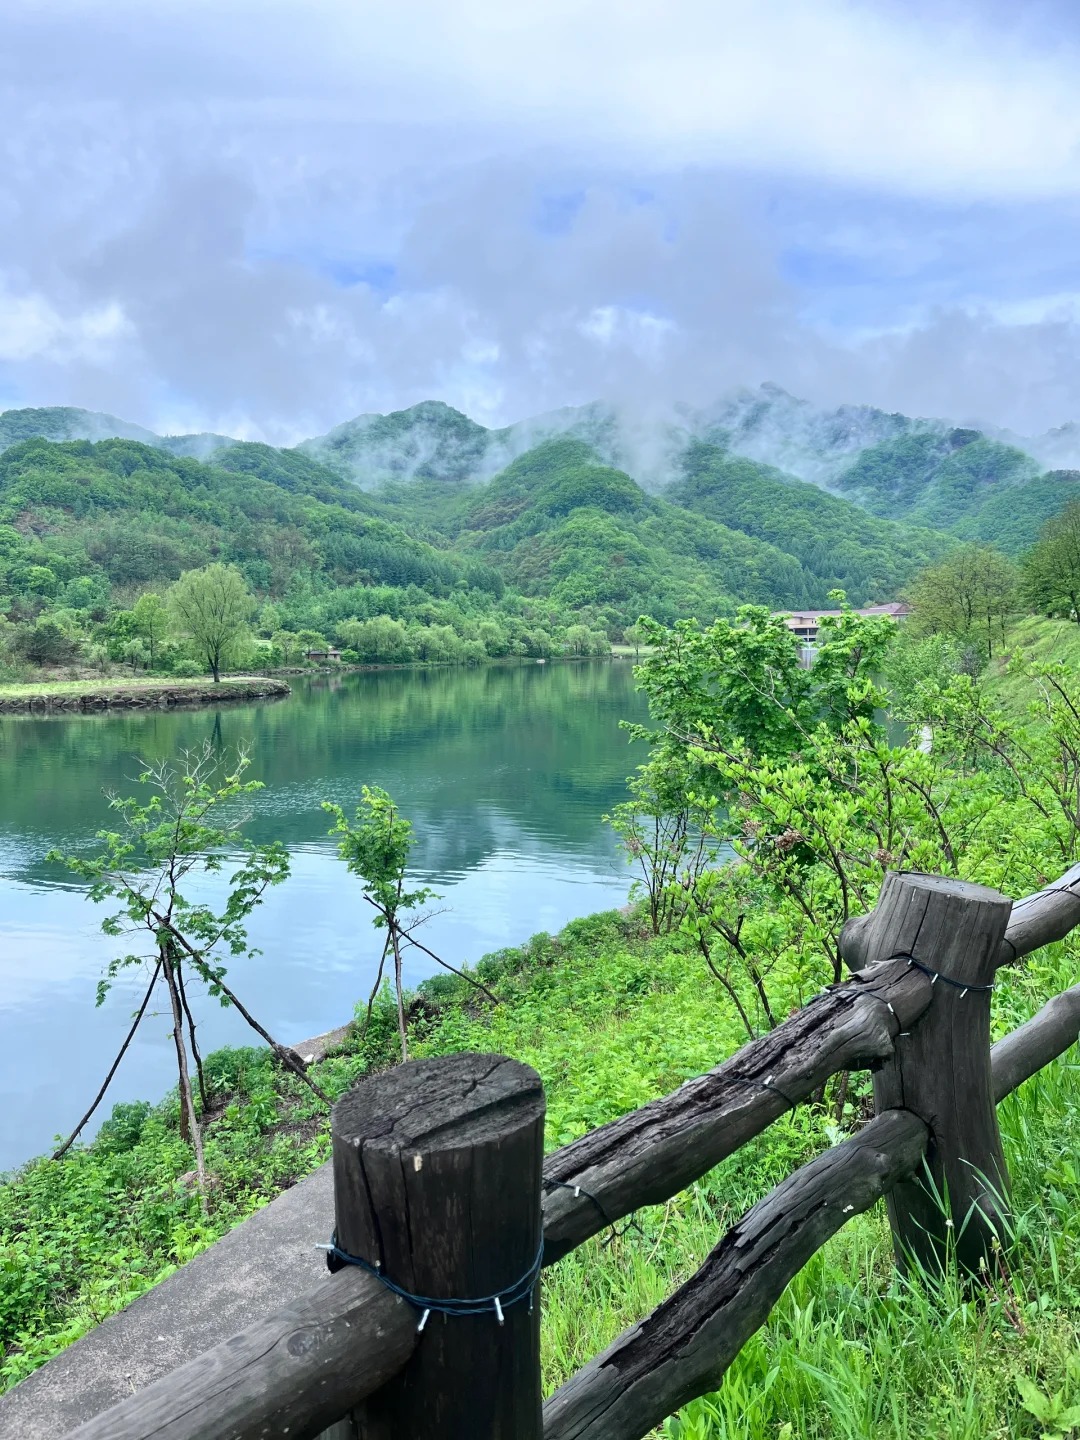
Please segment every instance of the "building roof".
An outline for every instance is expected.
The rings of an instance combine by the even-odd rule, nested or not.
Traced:
[[[838,618],[845,612],[833,610],[793,611],[773,611],[774,616],[783,617],[789,629],[797,629],[817,627],[824,618]],[[859,609],[853,612],[863,617],[886,616],[898,619],[911,613],[912,607],[906,602],[888,602]]]

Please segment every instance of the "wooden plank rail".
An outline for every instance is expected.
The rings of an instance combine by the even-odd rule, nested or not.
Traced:
[[[415,1312],[376,1279],[356,1269],[328,1279],[296,1301],[180,1367],[72,1432],[80,1440],[265,1440],[287,1434],[291,1440],[312,1440],[402,1369],[417,1343]]]
[[[853,1215],[867,1210],[899,1180],[912,1174],[922,1161],[929,1133],[925,1123],[906,1110],[880,1115],[854,1137],[802,1167],[754,1207],[721,1241],[695,1275],[650,1315],[572,1377],[545,1405],[544,1440],[639,1440],[682,1405],[719,1385],[724,1373],[747,1339],[762,1325],[788,1283],[822,1245]]]
[[[540,1215],[543,1092],[535,1072],[501,1056],[457,1055],[403,1066],[361,1082],[334,1109],[335,1198],[339,1243],[412,1291],[443,1297],[487,1296],[520,1277],[543,1237],[543,1263],[550,1264],[619,1217],[677,1194],[842,1070],[874,1067],[879,1114],[859,1134],[808,1163],[763,1199],[723,1238],[694,1277],[563,1386],[539,1414],[538,1309],[519,1305],[502,1317],[431,1314],[418,1341],[418,1310],[365,1270],[353,1266],[73,1432],[72,1440],[373,1440],[405,1433],[422,1440],[540,1440],[637,1440],[683,1403],[715,1387],[747,1338],[762,1324],[788,1281],[845,1221],[890,1194],[894,1227],[904,1226],[926,1201],[910,1182],[925,1160],[950,1181],[981,1159],[1007,1188],[992,1106],[1080,1039],[1080,984],[1054,998],[1031,1020],[989,1048],[987,977],[997,965],[1066,935],[1080,920],[1080,865],[1054,886],[1013,906],[997,893],[933,877],[889,876],[876,911],[845,926],[841,948],[857,973],[705,1075],[551,1155],[542,1170],[550,1188]],[[907,959],[911,955],[958,985],[939,984]]]

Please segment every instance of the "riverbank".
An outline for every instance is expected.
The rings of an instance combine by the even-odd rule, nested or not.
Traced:
[[[1080,1297],[1080,1178],[1060,1158],[1080,1150],[1080,1089],[1075,1068],[1059,1062],[1001,1107],[1000,1116],[1024,1230],[1023,1294],[988,1294],[983,1305],[941,1305],[912,1284],[889,1288],[890,1246],[884,1219],[871,1214],[850,1225],[800,1274],[765,1327],[740,1356],[719,1395],[693,1404],[664,1433],[673,1440],[859,1440],[887,1429],[900,1440],[945,1432],[962,1440],[1027,1433],[1000,1426],[1020,1411],[1015,1379],[1037,1366],[1051,1394],[1066,1383]],[[97,1141],[57,1163],[41,1159],[0,1190],[0,1254],[6,1286],[0,1298],[1,1374],[7,1386],[143,1292],[274,1196],[314,1170],[329,1156],[328,1117],[309,1092],[275,1068],[266,1050],[243,1050],[207,1057],[215,1089],[206,1135],[211,1217],[203,1220],[192,1185],[190,1149],[179,1141],[175,1095],[156,1106],[119,1105]],[[421,984],[409,1007],[410,1053],[417,1056],[472,1049],[510,1054],[535,1066],[546,1082],[548,1148],[553,1148],[672,1089],[735,1050],[743,1037],[697,954],[678,935],[653,937],[640,910],[596,914],[479,961],[475,972],[500,998],[494,1007],[466,983],[446,974]],[[546,1388],[552,1388],[682,1282],[747,1206],[837,1137],[831,1112],[803,1106],[678,1198],[638,1215],[635,1226],[589,1242],[545,1276],[542,1348]],[[398,1057],[394,1010],[378,1005],[366,1036],[350,1027],[312,1069],[331,1096]],[[1010,1028],[1075,978],[1075,964],[1059,945],[1028,970],[1009,971],[995,1000],[996,1027]],[[970,1426],[942,1429],[959,1396],[966,1396]]]
[[[111,680],[98,682],[71,680],[22,684],[0,685],[0,713],[86,713],[114,709],[164,708],[218,704],[227,702],[282,698],[290,694],[290,686],[283,680],[269,677],[231,676],[214,683],[204,678],[192,679],[164,678],[123,681]]]

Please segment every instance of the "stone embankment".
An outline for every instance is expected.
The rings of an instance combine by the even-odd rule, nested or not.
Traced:
[[[246,677],[239,679],[227,679],[215,684],[211,682],[165,682],[150,684],[88,684],[84,687],[55,689],[45,686],[38,690],[5,694],[0,691],[0,713],[91,713],[115,709],[159,709],[280,698],[291,694],[289,685],[284,681],[267,678]]]

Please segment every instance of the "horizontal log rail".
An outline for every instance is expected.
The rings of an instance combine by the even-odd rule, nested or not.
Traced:
[[[913,1174],[925,1156],[928,1126],[911,1112],[898,1110],[879,1116],[854,1137],[804,1165],[755,1206],[721,1241],[695,1275],[641,1322],[574,1375],[544,1406],[544,1440],[639,1440],[685,1403],[718,1387],[729,1365],[749,1338],[763,1324],[790,1280],[851,1216],[865,1212],[899,1180]]]
[[[688,1081],[676,1091],[583,1136],[547,1158],[544,1181],[559,1183],[545,1198],[545,1263],[551,1263],[615,1221],[644,1206],[666,1201],[769,1127],[776,1119],[820,1089],[829,1078],[843,1070],[866,1068],[892,1054],[896,1034],[913,1026],[931,1002],[931,980],[899,959],[880,963],[817,996],[805,1008],[704,1075]]]
[[[286,1435],[292,1440],[313,1440],[401,1370],[417,1345],[416,1318],[411,1306],[391,1294],[377,1279],[357,1269],[333,1276],[281,1310],[200,1355],[73,1431],[78,1440],[263,1440]]]
[[[557,1151],[544,1163],[543,1264],[550,1265],[611,1222],[682,1191],[841,1071],[897,1064],[898,1041],[916,1027],[935,997],[931,977],[899,955],[865,966],[868,928],[855,921],[842,940],[856,973],[704,1076]],[[637,1440],[686,1401],[716,1386],[738,1350],[763,1322],[791,1277],[847,1219],[868,1209],[882,1194],[900,1195],[933,1147],[933,1124],[911,1110],[878,1106],[881,1113],[857,1135],[802,1167],[755,1206],[719,1243],[699,1271],[651,1315],[575,1375],[544,1407],[544,1440]],[[350,1268],[74,1431],[70,1440],[314,1440],[320,1436],[388,1436],[378,1394],[409,1365],[417,1346],[417,1310],[363,1270]],[[458,1056],[409,1066],[380,1078],[393,1107],[393,1076],[407,1071],[417,1096],[393,1123],[404,1147],[387,1174],[420,1175],[445,1153],[446,1184],[466,1186],[461,1202],[447,1198],[447,1216],[469,1214],[492,1162],[474,1163],[470,1154],[510,1155],[511,1137],[535,1122],[527,1072],[497,1057]],[[992,1047],[987,1068],[988,1104],[997,1103],[1080,1039],[1079,985],[1051,999],[1037,1015]],[[1080,921],[1080,865],[1055,885],[1015,905],[997,955],[999,965],[1064,936]],[[535,1326],[517,1327],[528,1339],[512,1342],[513,1360],[499,1366],[503,1384],[525,1384],[535,1359]],[[342,1157],[357,1145],[363,1175],[390,1141],[381,1119],[368,1138],[350,1139]],[[342,1203],[375,1205],[379,1196],[350,1182],[337,1195],[339,1226]],[[943,904],[956,904],[957,883],[928,878],[922,888]],[[371,1229],[372,1263],[381,1264],[381,1226],[398,1224],[394,1210]],[[433,1084],[439,1098],[429,1115],[412,1118]],[[416,1065],[432,1067],[432,1078],[417,1080]],[[908,905],[894,885],[890,904]],[[441,1316],[432,1326],[465,1322]]]
[[[417,1341],[415,1311],[362,1271],[345,1270],[270,1317],[194,1359],[75,1431],[70,1440],[251,1440],[286,1434],[293,1440],[311,1440],[403,1369]],[[784,1217],[792,1235],[783,1252],[762,1265],[754,1304],[721,1307],[728,1324],[738,1315],[739,1343],[683,1358],[673,1340],[666,1386],[683,1387],[694,1365],[708,1366],[703,1389],[714,1388],[734,1355],[764,1319],[793,1274],[846,1220],[870,1207],[913,1154],[913,1137],[921,1137],[909,1174],[924,1153],[926,1127],[907,1112],[890,1112],[788,1178],[730,1231],[712,1256],[728,1248],[732,1257],[747,1258],[764,1216]],[[1080,984],[1050,1000],[1037,1015],[992,1047],[995,1101],[999,1102],[1080,1038]],[[545,1440],[581,1435],[596,1440],[611,1433],[627,1440],[630,1430],[570,1430],[581,1412],[584,1377],[599,1367],[600,1358],[580,1372],[545,1407]],[[669,1316],[696,1314],[701,1296],[719,1296],[727,1271],[713,1265],[709,1276],[688,1282],[692,1293],[675,1307],[680,1291],[667,1302]],[[806,1252],[792,1197],[821,1194],[825,1207],[814,1221],[821,1238]],[[858,1161],[842,1182],[843,1205],[829,1204],[828,1187],[834,1184],[848,1156]],[[620,1365],[631,1364],[635,1349],[628,1342],[659,1314],[628,1333]],[[545,1215],[545,1265],[550,1229],[561,1222]],[[871,1158],[881,1161],[881,1187],[876,1189]],[[663,1415],[685,1402],[676,1398]]]
[[[792,1277],[849,1219],[868,1210],[897,1183],[916,1174],[924,1157],[929,1133],[926,1124],[908,1110],[892,1110],[877,1117],[852,1138],[811,1161],[782,1182],[727,1233],[694,1276],[643,1321],[629,1329],[555,1393],[544,1407],[544,1440],[639,1440],[682,1405],[716,1388],[743,1345],[761,1327]],[[1080,985],[1053,998],[1035,1017],[997,1043],[991,1051],[994,1095],[997,1104],[1080,1038]]]

